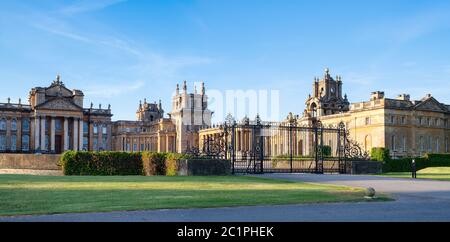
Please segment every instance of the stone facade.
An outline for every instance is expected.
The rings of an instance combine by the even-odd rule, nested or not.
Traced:
[[[204,84],[200,94],[187,92],[186,82],[181,94],[177,87],[177,94],[173,99],[173,109],[168,118],[165,118],[161,102],[155,103],[140,102],[136,114],[137,121],[112,121],[112,114],[110,105],[105,110],[101,106],[94,108],[92,102],[89,108],[83,108],[84,100],[84,95],[82,91],[68,89],[58,75],[49,87],[36,87],[31,90],[29,96],[29,104],[22,104],[21,100],[17,103],[11,103],[9,98],[7,103],[0,103],[0,153],[38,153],[59,154],[68,150],[79,150],[100,151],[104,150],[127,151],[133,151],[184,152],[187,146],[197,146],[198,140],[197,132],[201,127],[210,126],[212,112],[207,109],[207,100]]]
[[[337,107],[343,104],[342,100],[339,96],[331,101],[325,94],[333,92],[334,83],[331,79],[332,86],[324,84],[329,77],[329,71],[327,68],[324,79],[318,82],[323,83],[325,95],[321,98],[316,98],[315,102],[318,108],[315,112],[311,107],[311,97],[306,100],[306,106],[303,116],[297,116],[297,123],[302,124],[310,123],[315,119],[320,120],[324,126],[332,125],[336,126],[341,122],[345,123],[351,138],[359,143],[363,149],[370,153],[371,147],[384,147],[389,149],[393,157],[401,157],[422,155],[426,153],[449,153],[449,147],[450,127],[448,121],[450,117],[450,106],[439,102],[429,94],[420,100],[411,100],[409,94],[402,94],[395,98],[389,98],[385,97],[384,92],[378,91],[372,93],[369,100],[365,102],[353,103],[347,108],[338,111],[334,110],[329,111],[325,107]],[[341,78],[337,76],[337,80],[342,84]],[[345,96],[344,104],[347,98]],[[311,115],[315,113],[318,115]]]
[[[288,126],[289,122],[295,122],[297,126],[306,126],[311,127],[318,119],[324,127],[338,127],[342,121],[350,135],[350,139],[357,142],[363,150],[370,154],[372,147],[383,147],[388,148],[394,158],[410,156],[420,156],[426,153],[450,153],[449,145],[450,131],[449,121],[450,117],[450,106],[439,102],[429,94],[420,100],[411,100],[409,94],[402,94],[395,98],[387,98],[381,90],[371,93],[369,101],[349,104],[347,95],[343,95],[343,84],[341,76],[332,79],[329,69],[326,69],[323,79],[314,78],[312,94],[307,97],[303,114],[298,116],[290,113],[284,121],[272,123],[273,126],[282,125]],[[289,154],[289,135],[279,131],[267,136],[264,149],[268,155],[275,156]],[[307,156],[312,155],[312,134],[305,132],[301,132],[302,136],[293,136],[293,156]],[[236,130],[236,153],[251,151],[251,139],[249,130]],[[204,140],[218,138],[223,132],[222,128],[210,128],[199,131],[200,148]],[[337,143],[336,136],[331,135],[324,138],[324,143],[332,148],[332,152],[337,152]],[[239,123],[249,122],[247,117]]]

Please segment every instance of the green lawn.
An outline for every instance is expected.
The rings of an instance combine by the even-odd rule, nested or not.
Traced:
[[[214,177],[69,177],[62,177],[15,175],[0,175],[0,215],[6,216],[13,215],[49,214],[58,213],[87,212],[98,212],[153,209],[174,208],[216,207],[258,205],[290,204],[305,203],[363,201],[364,190],[339,186],[302,183],[242,176]]]
[[[417,178],[420,179],[430,179],[435,180],[450,181],[450,167],[436,167],[432,168],[428,168],[421,170],[417,172]],[[410,178],[412,177],[411,172],[394,172],[392,173],[385,173],[381,175],[385,176],[401,178]]]

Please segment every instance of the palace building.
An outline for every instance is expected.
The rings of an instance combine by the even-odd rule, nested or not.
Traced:
[[[368,101],[349,104],[346,94],[342,98],[342,80],[340,76],[332,78],[327,68],[322,79],[315,78],[313,86],[313,95],[306,100],[306,108],[302,116],[297,116],[297,123],[302,124],[307,124],[319,119],[324,126],[336,126],[341,122],[345,123],[351,138],[357,142],[365,151],[370,152],[372,147],[384,147],[389,149],[393,157],[417,156],[427,153],[449,153],[450,126],[448,121],[450,117],[450,106],[439,102],[429,94],[420,100],[412,100],[408,94],[401,94],[394,98],[387,98],[382,91],[373,92]]]
[[[152,103],[140,101],[136,113],[136,120],[130,121],[124,120],[112,121],[111,106],[94,108],[92,102],[88,108],[84,108],[84,95],[82,91],[68,89],[58,75],[49,87],[37,87],[30,90],[28,104],[23,104],[21,100],[17,103],[11,103],[10,99],[5,103],[0,103],[0,152],[19,153],[43,153],[58,154],[68,150],[82,150],[97,151],[108,150],[133,152],[142,151],[173,152],[183,153],[194,148],[201,148],[207,140],[219,137],[224,131],[220,126],[214,127],[211,124],[212,111],[208,109],[208,98],[203,83],[200,90],[188,93],[186,81],[181,89],[178,84],[172,100],[172,110],[165,116],[161,101]],[[382,91],[373,92],[367,102],[351,103],[343,92],[343,82],[341,76],[331,77],[329,69],[326,69],[323,78],[314,78],[312,94],[308,96],[305,103],[306,108],[301,116],[290,113],[286,120],[279,122],[271,122],[272,127],[294,122],[297,126],[310,127],[319,120],[324,127],[337,127],[340,123],[344,124],[352,140],[357,142],[364,151],[369,152],[374,147],[389,147],[392,157],[418,156],[427,153],[449,153],[450,126],[448,121],[450,117],[450,106],[439,102],[429,94],[420,100],[412,100],[408,94],[402,94],[395,98],[387,98]],[[311,156],[312,139],[310,134],[300,132],[288,141],[289,134],[281,129],[264,138],[264,153],[274,156],[290,153],[296,156]],[[236,151],[244,153],[251,149],[251,132],[243,129],[236,131]],[[323,141],[335,151],[337,140],[330,139]],[[250,123],[249,118],[244,118],[243,123]]]
[[[49,87],[37,87],[32,89],[29,94],[29,104],[22,104],[21,100],[17,103],[11,103],[10,99],[5,103],[0,103],[0,152],[15,153],[40,153],[59,154],[68,150],[76,150],[97,151],[108,150],[136,152],[141,151],[176,152],[182,153],[187,148],[198,142],[196,134],[201,127],[210,127],[212,113],[207,107],[207,98],[204,84],[200,93],[188,93],[185,81],[181,94],[177,84],[177,93],[173,98],[173,109],[168,118],[165,118],[161,103],[148,103],[146,99],[139,104],[136,114],[137,121],[112,121],[111,107],[104,108],[100,107],[94,108],[92,102],[89,108],[84,108],[84,93],[77,89],[69,90],[58,75]]]
[[[312,94],[308,96],[305,103],[306,107],[302,115],[295,115],[291,113],[284,121],[270,124],[275,127],[287,127],[292,121],[298,127],[311,127],[318,121],[325,127],[337,127],[343,122],[351,140],[355,141],[363,151],[369,154],[373,147],[383,147],[389,149],[392,157],[420,156],[426,153],[449,153],[450,123],[450,106],[439,102],[429,94],[420,100],[412,100],[408,94],[401,94],[396,98],[387,98],[381,90],[371,93],[369,101],[354,103],[349,102],[346,94],[343,94],[343,84],[341,76],[331,77],[329,69],[326,69],[323,78],[314,78]],[[263,149],[266,154],[273,156],[285,155],[291,153],[295,156],[312,156],[312,145],[313,139],[311,134],[307,132],[298,132],[294,134],[293,140],[289,141],[289,134],[284,132],[280,130],[269,135],[264,142],[265,147]],[[251,130],[242,129],[236,131],[236,154],[252,151],[251,136]],[[219,127],[200,130],[200,140],[212,139],[223,134],[223,130]],[[338,150],[336,136],[325,137],[324,144],[331,147],[334,153]],[[240,122],[240,124],[250,123],[247,117]]]

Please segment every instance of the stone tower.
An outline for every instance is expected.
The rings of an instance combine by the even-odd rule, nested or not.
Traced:
[[[176,151],[179,153],[183,153],[188,149],[194,147],[198,147],[198,131],[203,127],[207,127],[211,126],[211,122],[212,112],[208,109],[207,100],[204,83],[201,84],[202,86],[199,94],[196,87],[193,93],[188,93],[186,81],[185,80],[181,92],[178,83],[176,88],[176,92],[172,100],[172,110],[169,115],[176,127],[177,138],[176,139]]]
[[[305,116],[314,118],[317,117],[336,114],[348,111],[350,104],[348,100],[346,94],[343,98],[342,93],[342,80],[340,76],[336,76],[335,80],[331,76],[327,67],[323,79],[315,78],[313,85],[313,94],[309,96],[306,101],[306,105]]]
[[[141,101],[140,101],[138,109],[136,113],[136,117],[138,121],[142,121],[151,122],[156,121],[163,118],[164,116],[164,111],[162,108],[161,100],[160,102],[159,100],[159,104],[153,103],[147,103],[147,99],[144,99],[143,105]]]

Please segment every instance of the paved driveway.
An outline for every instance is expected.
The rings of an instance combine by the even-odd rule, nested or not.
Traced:
[[[16,217],[12,218],[0,218],[0,221],[121,221],[170,221],[181,222],[185,221],[194,222],[227,222],[306,221],[342,221],[346,222],[361,221],[450,221],[450,182],[399,179],[369,176],[325,175],[297,174],[267,174],[262,176],[270,178],[276,178],[300,181],[326,183],[359,187],[373,187],[380,192],[392,193],[398,200],[391,202],[372,202],[297,205],[277,206],[263,206],[228,208],[198,209],[182,209],[104,213],[72,214]]]

